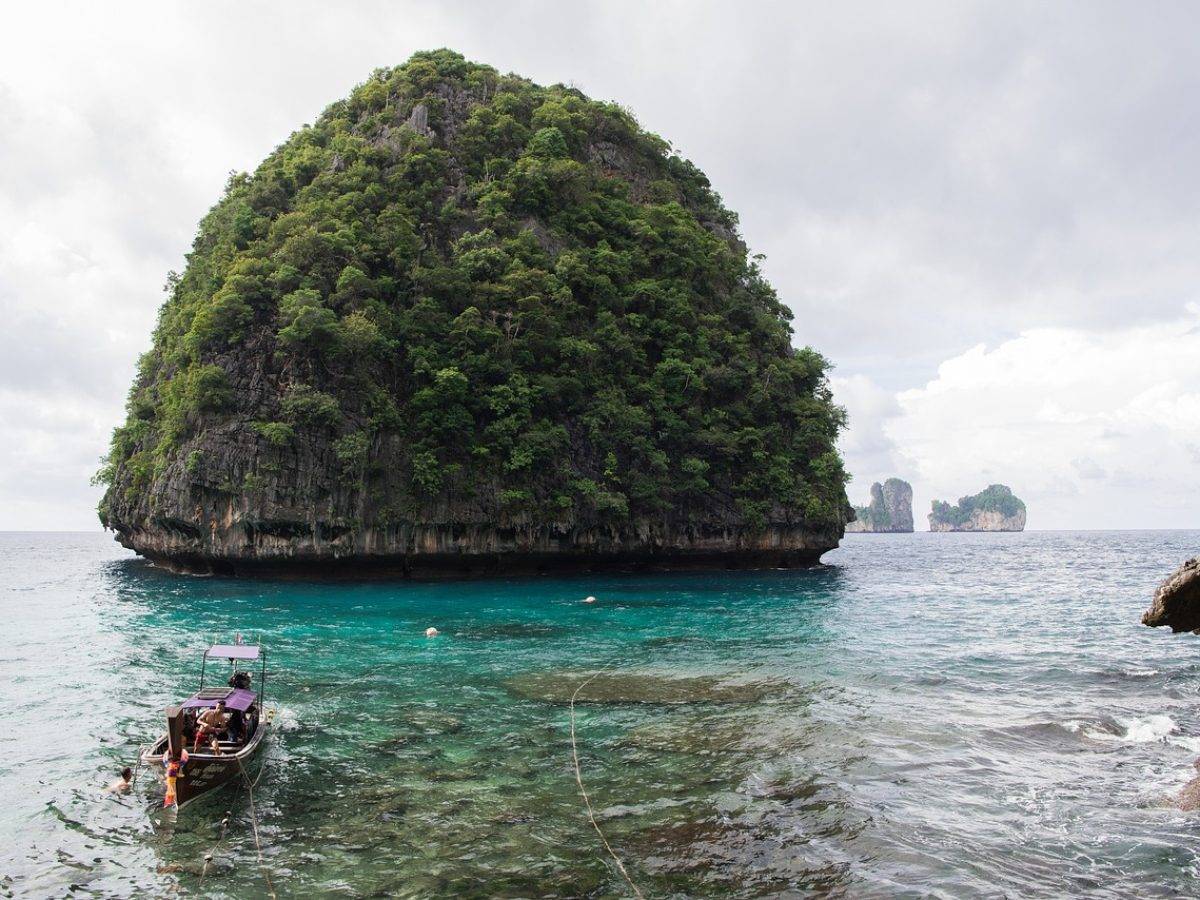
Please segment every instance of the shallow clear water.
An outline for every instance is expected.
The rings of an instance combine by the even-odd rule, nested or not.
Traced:
[[[268,692],[280,712],[254,799],[268,872],[280,895],[616,896],[627,892],[586,819],[571,765],[566,699],[585,673],[612,666],[583,692],[578,721],[582,770],[604,831],[647,896],[760,896],[789,891],[858,896],[1194,895],[1200,818],[1170,807],[1200,749],[1200,638],[1146,629],[1137,620],[1157,582],[1200,546],[1200,532],[1032,533],[854,535],[817,570],[724,575],[591,577],[429,584],[252,582],[172,577],[128,556],[103,535],[0,534],[0,709],[0,895],[123,895],[139,892],[245,897],[265,895],[244,791],[233,789],[190,805],[172,822],[157,813],[162,787],[143,776],[135,796],[107,797],[101,790],[158,728],[161,708],[194,687],[205,642],[242,632],[270,648]],[[228,808],[233,821],[220,844],[220,821]]]

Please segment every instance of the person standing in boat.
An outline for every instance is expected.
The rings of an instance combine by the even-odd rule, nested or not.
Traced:
[[[203,739],[217,740],[221,732],[226,729],[229,717],[225,712],[225,700],[218,700],[215,706],[207,710],[197,718],[198,726],[193,750],[197,748]]]

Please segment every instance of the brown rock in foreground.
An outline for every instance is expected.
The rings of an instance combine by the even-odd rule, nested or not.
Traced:
[[[1155,594],[1150,607],[1143,615],[1142,623],[1151,627],[1169,626],[1173,632],[1195,631],[1200,633],[1200,556],[1186,562],[1161,584]]]
[[[1175,802],[1176,806],[1184,812],[1193,812],[1200,809],[1200,774],[1188,782],[1181,790]],[[1200,758],[1192,764],[1200,771]]]

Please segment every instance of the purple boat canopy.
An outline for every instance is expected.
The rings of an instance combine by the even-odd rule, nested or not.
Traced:
[[[228,645],[217,644],[210,647],[206,652],[205,656],[209,659],[217,659],[222,658],[232,660],[258,660],[260,650],[258,645],[244,645],[240,644]]]
[[[187,700],[181,704],[182,708],[207,708],[215,706],[218,700],[224,700],[227,709],[245,712],[258,698],[254,691],[242,689],[229,689],[225,690],[205,689]]]

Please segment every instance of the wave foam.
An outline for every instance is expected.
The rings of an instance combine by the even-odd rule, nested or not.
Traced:
[[[1162,742],[1176,730],[1177,726],[1174,720],[1167,714],[1158,714],[1145,717],[1118,718],[1114,721],[1120,726],[1120,731],[1109,731],[1102,728],[1077,722],[1067,723],[1068,728],[1075,726],[1072,730],[1081,730],[1087,737],[1097,740],[1130,743],[1143,743]]]
[[[291,732],[299,730],[301,723],[296,713],[290,708],[281,706],[276,708],[276,712],[273,721],[273,725],[278,731],[285,732]]]

